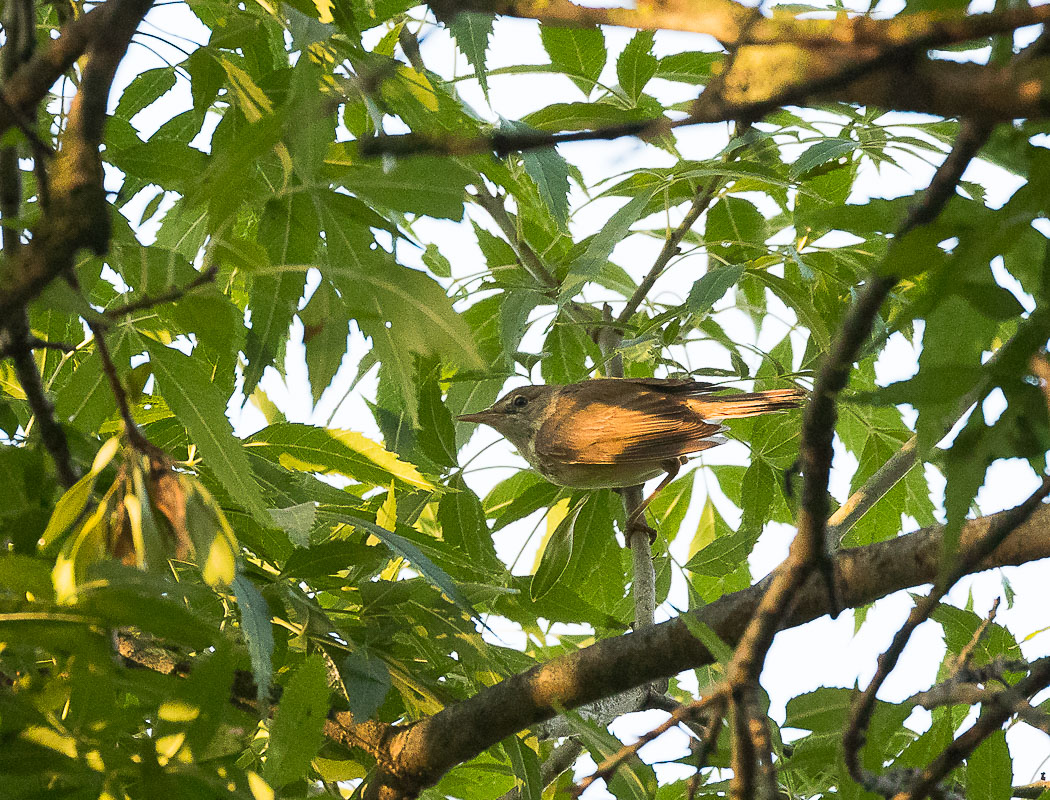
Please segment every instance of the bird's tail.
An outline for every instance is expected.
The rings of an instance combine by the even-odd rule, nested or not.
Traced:
[[[741,393],[722,397],[710,396],[695,399],[691,402],[703,419],[711,421],[748,417],[800,407],[807,398],[807,392],[794,388],[748,393]]]

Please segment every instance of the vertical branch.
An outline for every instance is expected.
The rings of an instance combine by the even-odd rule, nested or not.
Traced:
[[[804,477],[796,535],[787,558],[776,570],[768,588],[741,639],[729,668],[729,679],[734,688],[733,697],[749,697],[749,692],[737,692],[737,687],[756,686],[767,653],[780,622],[790,610],[798,589],[814,569],[822,569],[836,608],[834,581],[825,544],[825,531],[829,508],[827,491],[832,457],[832,445],[837,417],[837,397],[847,384],[850,370],[871,330],[882,303],[896,284],[892,246],[883,274],[873,276],[847,315],[819,372],[803,420],[801,455]],[[897,240],[916,227],[934,220],[953,195],[963,172],[990,134],[991,127],[984,123],[965,122],[955,145],[939,168],[919,203],[913,207],[897,231]]]
[[[41,433],[41,439],[55,465],[59,481],[68,489],[78,478],[64,432],[56,417],[54,407],[46,393],[39,367],[33,355],[33,341],[27,312],[24,307],[13,311],[6,328],[7,348],[13,360],[16,374]],[[21,210],[22,185],[17,144],[10,144],[0,149],[0,219],[2,223],[2,245],[5,258],[10,262],[17,260],[22,248],[22,230],[16,223]],[[4,10],[3,25],[7,39],[0,54],[0,77],[5,88],[19,67],[30,60],[35,44],[35,11],[32,0],[10,0]]]
[[[117,68],[140,21],[152,5],[152,0],[109,0],[100,9],[104,14],[90,30],[92,37],[86,45],[84,66],[79,89],[71,105],[68,125],[62,140],[62,147],[49,172],[50,203],[47,212],[33,231],[33,236],[17,258],[8,262],[0,277],[0,327],[6,327],[19,309],[23,309],[50,281],[72,269],[77,252],[84,247],[100,255],[108,248],[110,229],[109,206],[106,201],[103,183],[103,171],[99,153],[104,129],[109,91]]]

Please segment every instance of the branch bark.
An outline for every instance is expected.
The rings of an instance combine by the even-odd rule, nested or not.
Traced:
[[[99,8],[103,16],[95,18],[94,25],[74,28],[75,36],[52,66],[68,65],[64,57],[85,52],[87,57],[79,89],[73,101],[62,148],[49,173],[51,203],[47,213],[33,231],[32,239],[0,274],[0,327],[4,327],[52,280],[73,267],[76,253],[84,247],[100,254],[106,251],[109,241],[109,206],[104,195],[102,167],[99,152],[104,129],[109,91],[117,68],[138,25],[152,4],[152,0],[111,0]],[[17,88],[19,76],[38,62],[34,59],[12,76],[12,92]],[[6,93],[7,105],[21,109],[21,102]],[[58,76],[41,67],[39,71],[50,76],[48,88]],[[40,78],[38,72],[29,72],[26,81]],[[82,19],[99,13],[94,10]],[[55,57],[51,47],[46,54]]]
[[[454,766],[471,758],[507,736],[570,708],[714,661],[712,656],[679,618],[619,637],[606,640],[512,677],[413,725],[393,727],[384,743],[388,765],[378,768],[364,794],[370,800],[396,800],[413,797]],[[932,582],[940,572],[943,526],[935,526],[888,541],[835,553],[833,566],[841,577],[842,599],[849,608],[866,604],[904,588]],[[971,571],[1024,563],[1050,556],[1050,508],[1042,506]],[[691,614],[731,645],[737,643],[769,584],[769,579],[725,597]],[[820,579],[812,575],[796,595],[796,603],[781,627],[796,627],[828,613],[830,606],[826,588]],[[960,553],[971,549],[1006,512],[967,522],[960,535]]]
[[[846,46],[884,48],[920,41],[927,47],[956,44],[1050,20],[1050,9],[1045,6],[1028,7],[973,15],[960,19],[958,15],[933,12],[903,15],[890,19],[877,19],[862,15],[824,20],[802,20],[781,15],[756,17],[754,7],[726,0],[664,0],[658,3],[641,1],[633,8],[599,8],[576,5],[568,0],[437,0],[429,4],[441,20],[465,11],[491,13],[558,24],[585,27],[611,25],[650,30],[672,30],[708,34],[727,47],[755,44],[801,44],[817,49]]]

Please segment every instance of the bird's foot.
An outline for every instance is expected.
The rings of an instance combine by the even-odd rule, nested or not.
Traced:
[[[644,533],[648,534],[650,546],[654,543],[657,537],[657,531],[640,518],[629,523],[625,528],[625,537],[628,548],[632,546],[633,538],[635,533]]]

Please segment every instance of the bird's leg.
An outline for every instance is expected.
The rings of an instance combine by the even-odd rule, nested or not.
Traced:
[[[626,522],[625,529],[625,535],[629,543],[632,531],[639,530],[649,533],[651,543],[656,539],[656,531],[644,521],[643,515],[645,510],[651,502],[664,488],[671,483],[678,474],[682,463],[680,459],[667,460],[662,465],[667,473],[656,489],[645,498],[639,506],[631,513]]]

